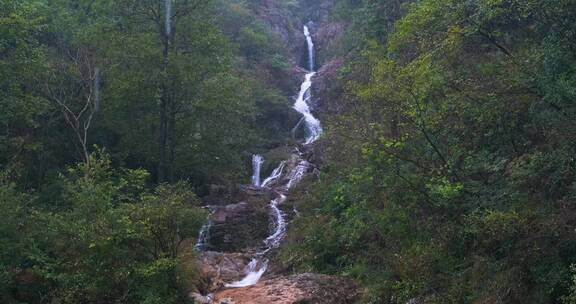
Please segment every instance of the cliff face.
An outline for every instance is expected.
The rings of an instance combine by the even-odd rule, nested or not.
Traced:
[[[300,10],[301,10],[300,14],[304,19],[322,23],[328,22],[331,18],[331,14],[334,7],[334,0],[301,0]]]
[[[304,37],[300,29],[302,23],[298,17],[296,12],[287,7],[285,1],[281,0],[262,0],[258,11],[258,17],[267,23],[272,31],[276,33],[282,40],[291,58],[296,58],[304,51],[305,47],[302,42]]]
[[[306,45],[305,38],[302,31],[303,24],[307,24],[314,36],[315,43],[317,48],[318,64],[321,65],[330,59],[330,50],[334,50],[346,28],[344,23],[332,21],[331,14],[334,4],[334,0],[300,0],[300,7],[288,7],[285,0],[262,0],[258,12],[258,16],[268,24],[271,30],[277,34],[283,41],[287,49],[294,64],[302,67],[306,67]]]

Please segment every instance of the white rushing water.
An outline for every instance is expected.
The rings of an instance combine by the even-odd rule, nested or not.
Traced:
[[[310,144],[314,142],[319,138],[323,131],[320,121],[312,114],[308,103],[312,97],[311,93],[312,79],[315,76],[314,47],[313,41],[307,26],[304,26],[304,33],[307,39],[308,51],[309,73],[305,75],[305,81],[302,83],[301,88],[293,108],[298,112],[303,115],[304,122],[306,129],[306,135],[305,144]]]
[[[215,210],[213,206],[208,206],[204,207],[209,211],[209,214],[207,222],[202,226],[198,236],[197,242],[195,246],[194,246],[196,250],[200,251],[204,251],[209,250],[210,246],[210,231],[214,224],[211,218],[211,216]]]
[[[308,102],[311,98],[311,94],[312,78],[315,74],[315,72],[312,72],[305,75],[305,80],[302,85],[299,94],[295,103],[293,107],[296,111],[303,115],[304,120],[304,124],[306,128],[306,135],[305,144],[310,144],[314,142],[319,138],[323,131],[320,122],[311,112]]]
[[[304,34],[307,40],[308,54],[309,71],[311,71],[311,72],[315,70],[315,66],[314,45],[308,26],[304,25]]]
[[[208,220],[202,227],[199,233],[198,239],[195,248],[200,251],[205,251],[209,248],[210,244],[209,242],[210,238],[210,229],[212,228],[213,224],[212,220]]]
[[[268,265],[268,261],[260,262],[258,258],[253,258],[246,268],[247,275],[242,280],[228,284],[225,284],[225,287],[232,288],[237,288],[249,286],[256,284],[260,279],[267,269]]]
[[[279,247],[287,232],[286,214],[278,207],[288,198],[283,194],[276,191],[277,197],[270,204],[270,215],[272,222],[272,233],[264,242],[266,247],[264,250],[257,253],[245,270],[246,275],[243,279],[225,285],[226,287],[235,288],[250,286],[256,284],[267,270],[269,261],[264,256],[271,250]],[[323,131],[319,120],[312,114],[308,103],[311,99],[311,95],[312,79],[315,74],[314,70],[315,66],[314,57],[314,44],[308,27],[304,25],[304,32],[308,46],[308,60],[310,72],[306,75],[295,103],[293,107],[298,113],[302,114],[303,118],[294,129],[294,132],[302,123],[306,128],[306,136],[304,144],[308,145],[316,141],[321,135]],[[265,181],[260,184],[260,172],[262,164],[264,160],[260,155],[253,155],[253,170],[252,185],[266,187],[280,180],[284,171],[287,162],[283,161],[279,165]],[[308,171],[311,165],[308,161],[301,159],[301,154],[298,150],[297,164],[287,175],[288,182],[286,186],[287,191],[297,184],[305,175]]]
[[[269,261],[262,257],[271,250],[279,247],[287,231],[287,225],[284,212],[277,206],[286,200],[286,196],[280,193],[278,197],[271,202],[271,209],[272,207],[271,217],[273,220],[273,233],[264,241],[267,247],[264,251],[257,253],[255,258],[253,258],[245,270],[246,276],[241,280],[227,284],[225,284],[225,287],[233,288],[237,288],[249,286],[256,284],[267,270]]]
[[[253,173],[252,178],[252,185],[255,186],[260,186],[261,184],[261,169],[264,162],[263,156],[255,154],[252,158]]]
[[[277,168],[274,169],[270,176],[263,181],[261,185],[262,187],[266,187],[276,181],[281,177],[284,170],[285,164],[286,166],[286,161],[282,161]]]
[[[271,201],[272,215],[274,228],[273,231],[275,232],[264,241],[268,248],[266,252],[274,248],[278,248],[280,244],[286,233],[287,225],[284,212],[278,207],[281,204],[286,200],[286,196],[282,194],[278,194],[281,196]]]
[[[288,180],[289,180],[288,184],[286,186],[287,190],[291,189],[294,186],[299,182],[300,182],[308,170],[310,166],[309,162],[305,160],[301,160],[296,167],[292,170],[288,176]]]
[[[170,36],[171,35],[172,19],[172,0],[165,0],[165,30],[166,36]]]

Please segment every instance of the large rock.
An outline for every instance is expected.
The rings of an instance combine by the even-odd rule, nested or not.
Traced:
[[[320,68],[325,65],[331,60],[336,59],[336,54],[340,53],[341,47],[343,43],[342,39],[347,28],[347,24],[340,22],[325,22],[317,24],[313,31],[313,36],[316,52],[316,56],[318,68]]]
[[[331,95],[334,85],[342,85],[338,80],[338,74],[341,68],[344,64],[344,60],[339,58],[328,61],[321,67],[314,78],[313,88],[312,86],[313,94],[312,108],[321,115],[327,112],[335,107],[335,105],[328,102],[333,101],[336,97]]]
[[[258,12],[259,17],[267,23],[272,31],[279,35],[284,44],[293,58],[295,54],[300,54],[302,50],[302,46],[293,44],[294,41],[301,41],[305,38],[297,25],[298,21],[296,17],[286,8],[284,4],[285,0],[261,0]]]
[[[201,276],[205,285],[202,291],[205,292],[212,292],[223,287],[225,283],[233,282],[239,280],[245,276],[245,269],[251,259],[251,254],[235,253],[203,252],[199,258],[199,263]]]
[[[331,19],[331,13],[335,3],[335,0],[307,0],[302,2],[301,8],[302,12],[301,13],[304,17],[304,21],[308,21],[312,20],[318,22],[326,22]]]
[[[217,206],[212,208],[213,213],[212,216],[213,225],[210,229],[210,233],[209,246],[210,250],[225,252],[237,252],[246,251],[252,248],[261,247],[264,239],[266,239],[269,233],[269,217],[267,207],[269,200],[267,195],[253,195],[253,202],[243,202],[236,204],[232,204],[225,206]]]
[[[243,288],[222,290],[216,294],[213,303],[220,304],[230,303],[239,304],[294,304],[301,303],[314,304],[342,304],[357,303],[359,298],[359,290],[356,284],[349,280],[338,277],[307,273],[286,277],[282,277],[263,281],[255,285]]]

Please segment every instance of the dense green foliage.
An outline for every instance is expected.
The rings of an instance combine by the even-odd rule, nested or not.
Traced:
[[[576,124],[576,36],[576,1],[503,0],[443,1],[337,0],[335,19],[352,24],[342,49],[355,59],[341,70],[339,83],[332,85],[333,104],[324,141],[327,164],[316,190],[302,206],[304,210],[283,254],[285,263],[299,269],[343,274],[358,279],[370,288],[365,301],[372,303],[404,303],[415,298],[425,303],[574,303],[574,286],[571,267],[576,261],[576,212]]]
[[[170,27],[165,24],[165,1],[59,0],[0,0],[0,223],[0,303],[183,303],[188,301],[186,293],[195,290],[195,278],[193,245],[206,216],[196,195],[207,195],[211,187],[232,190],[235,183],[248,180],[246,165],[252,151],[283,142],[290,130],[290,103],[285,92],[291,89],[286,52],[279,39],[256,17],[257,7],[253,1],[173,1]]]
[[[278,35],[293,42],[305,18],[322,21],[329,28],[317,37],[338,36],[339,24],[348,31],[317,55],[320,64],[335,59],[348,62],[339,70],[337,81],[327,83],[320,116],[326,132],[310,153],[322,168],[319,181],[309,186],[306,178],[294,197],[303,198],[286,245],[279,254],[285,266],[297,271],[314,271],[351,277],[366,287],[365,303],[576,303],[576,0],[300,0],[280,1],[238,0],[173,0],[172,15],[167,26],[164,0],[0,0],[0,257],[0,303],[186,303],[187,293],[198,288],[192,245],[205,216],[199,198],[216,188],[226,200],[238,182],[246,181],[249,155],[283,145],[296,121],[289,98],[295,92],[290,73],[298,45],[289,51]],[[286,32],[276,34],[266,22],[268,17]],[[328,41],[316,41],[324,48]]]
[[[141,170],[113,170],[106,156],[91,156],[91,165],[81,164],[68,170],[59,180],[62,187],[60,199],[50,206],[43,205],[38,196],[20,193],[3,175],[0,185],[0,210],[5,218],[0,227],[0,266],[2,282],[2,303],[11,303],[14,296],[21,302],[41,303],[55,299],[63,303],[109,303],[119,301],[123,303],[161,303],[174,302],[184,297],[178,291],[187,285],[186,281],[194,278],[194,270],[185,262],[193,247],[182,243],[195,237],[206,216],[198,207],[199,203],[190,186],[182,183],[171,186],[161,185],[152,190],[147,190],[148,172]]]
[[[38,188],[44,183],[44,178],[77,161],[86,161],[94,144],[105,147],[115,163],[132,168],[144,167],[163,182],[189,178],[195,186],[234,181],[245,177],[242,170],[249,151],[278,139],[290,129],[281,122],[289,118],[289,102],[281,90],[290,85],[286,83],[268,83],[262,79],[285,79],[286,55],[276,36],[254,17],[255,12],[241,1],[189,1],[175,6],[171,37],[165,35],[163,1],[49,1],[45,0],[13,1],[1,1],[0,40],[2,127],[0,148],[3,168],[27,186]],[[164,178],[158,177],[163,144],[164,148]]]

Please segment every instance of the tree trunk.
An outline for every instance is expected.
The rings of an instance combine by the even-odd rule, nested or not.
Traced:
[[[169,115],[168,128],[169,150],[170,152],[167,171],[168,178],[170,182],[174,182],[174,165],[176,154],[176,147],[177,143],[176,138],[176,116],[177,112],[176,107],[176,103],[173,101],[171,104]]]
[[[169,61],[169,45],[170,41],[167,35],[161,33],[163,44],[163,60],[164,58],[163,67],[163,76],[161,88],[160,107],[160,123],[159,146],[160,150],[159,157],[158,181],[160,183],[166,182],[167,170],[167,156],[168,134],[168,111],[170,108],[170,95],[169,93],[167,77]]]
[[[159,157],[158,180],[159,183],[165,182],[166,178],[166,171],[167,163],[166,159],[167,135],[167,124],[168,120],[167,115],[167,108],[168,102],[166,94],[166,88],[162,88],[162,93],[160,107],[160,127],[159,142],[160,152]]]

